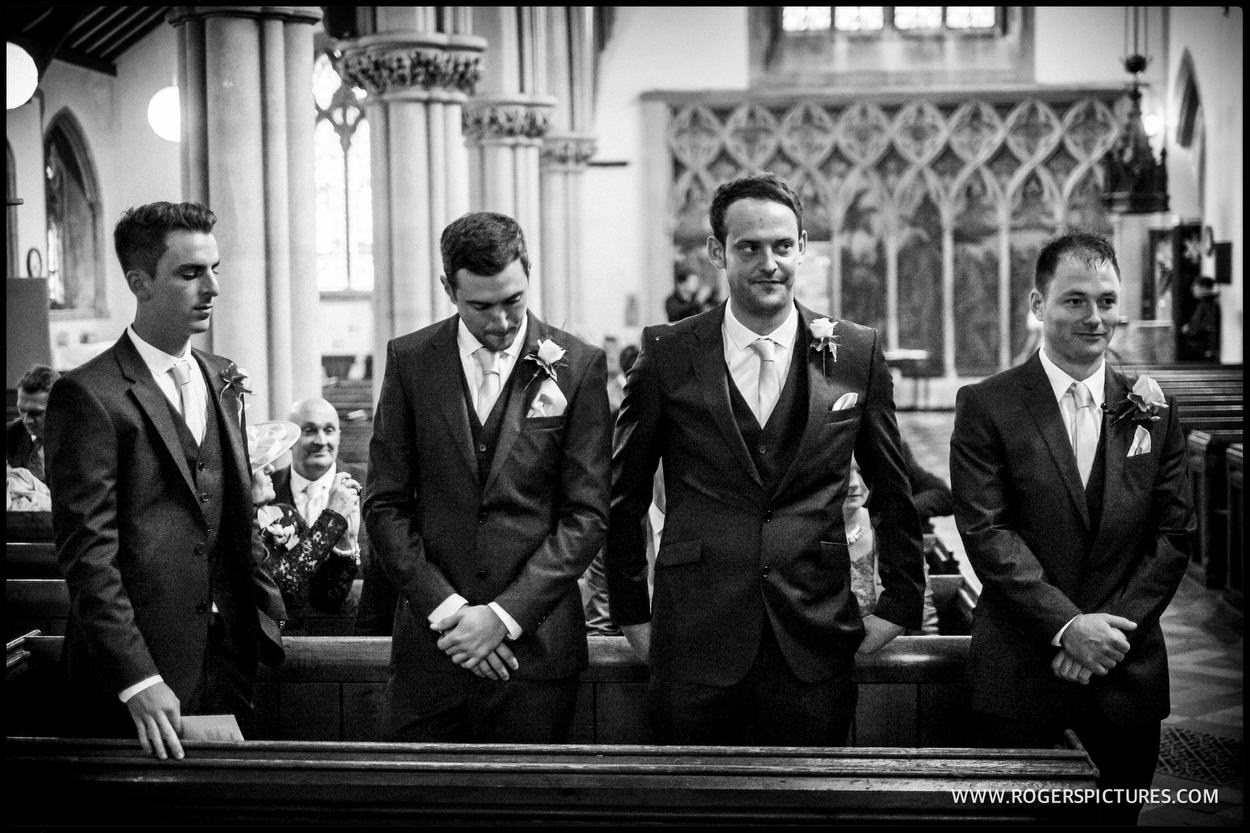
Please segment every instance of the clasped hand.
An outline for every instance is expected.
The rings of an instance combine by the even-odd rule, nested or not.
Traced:
[[[1062,650],[1052,659],[1052,671],[1058,678],[1084,685],[1088,684],[1093,675],[1104,676],[1121,661],[1130,649],[1130,644],[1126,634],[1136,630],[1137,624],[1125,618],[1106,613],[1079,614],[1065,630],[1061,639]]]
[[[516,671],[519,666],[512,651],[503,641],[508,632],[506,626],[488,605],[466,605],[430,627],[441,633],[437,644],[455,663],[481,677],[503,681],[510,679],[510,671]]]

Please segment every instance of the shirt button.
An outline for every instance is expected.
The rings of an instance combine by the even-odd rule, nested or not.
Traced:
[[[759,453],[763,455],[767,453],[768,449],[766,445],[761,444],[758,448]]]
[[[208,493],[201,493],[200,498],[201,502],[206,503],[209,501],[210,497]]]
[[[761,570],[761,576],[766,578],[769,574],[770,570],[770,565],[764,565]]]
[[[771,522],[772,517],[772,510],[766,510],[763,519],[765,523]]]
[[[202,471],[206,469],[206,463],[200,461],[197,465],[198,470]]]
[[[484,443],[479,443],[478,448],[479,453],[485,453],[487,450],[487,445]]]

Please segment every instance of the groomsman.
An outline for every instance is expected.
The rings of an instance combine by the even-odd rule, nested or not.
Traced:
[[[1043,327],[1043,346],[1024,363],[959,391],[951,449],[951,470],[957,527],[983,589],[971,630],[972,703],[985,746],[1046,747],[1062,742],[1063,729],[1074,729],[1099,769],[1101,787],[1149,788],[1160,746],[1160,722],[1170,711],[1166,648],[1159,620],[1185,574],[1195,532],[1182,428],[1175,401],[1145,375],[1133,382],[1106,363],[1106,350],[1119,320],[1121,281],[1114,251],[1102,238],[1074,232],[1051,241],[1039,253],[1029,308]],[[1103,808],[1109,821],[1135,824],[1140,804],[1128,802]]]
[[[607,566],[612,617],[652,668],[648,704],[656,739],[666,743],[845,745],[858,694],[852,677],[855,654],[874,652],[908,628],[920,628],[924,581],[920,524],[912,499],[894,412],[892,381],[879,332],[845,320],[832,321],[794,302],[795,279],[806,247],[800,200],[785,181],[770,173],[726,182],[713,196],[708,256],[726,274],[730,299],[701,315],[645,329],[616,426]],[[883,590],[874,613],[864,616],[852,591],[850,554],[844,512],[853,455],[859,462],[879,516],[878,541]],[[654,570],[654,599],[649,601],[644,517],[651,503],[653,474],[662,460],[666,519]]]
[[[610,430],[604,352],[528,313],[529,260],[521,227],[505,215],[477,211],[452,222],[442,234],[443,286],[458,311],[453,317],[390,341],[371,445],[364,513],[369,538],[399,593],[392,652],[392,669],[385,696],[383,730],[389,740],[415,741],[558,742],[568,737],[581,670],[589,663],[578,579],[603,543],[609,494],[608,465]]]

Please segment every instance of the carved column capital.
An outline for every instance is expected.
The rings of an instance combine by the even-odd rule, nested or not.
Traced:
[[[597,152],[597,140],[593,135],[574,133],[549,133],[544,138],[541,154],[541,161],[544,166],[575,168],[584,168]]]
[[[167,23],[176,27],[191,19],[201,19],[209,17],[234,17],[277,18],[287,21],[314,24],[322,19],[321,7],[295,6],[182,6],[171,8],[167,16]]]
[[[510,96],[504,97],[474,98],[465,103],[463,113],[463,133],[470,142],[479,144],[490,143],[527,143],[538,144],[548,132],[556,102],[556,98],[544,96]]]
[[[409,98],[441,98],[462,100],[473,93],[482,73],[482,53],[487,45],[485,39],[468,35],[408,34],[371,35],[337,42],[342,55],[338,63],[340,72],[351,82],[364,88],[372,99],[382,101]]]

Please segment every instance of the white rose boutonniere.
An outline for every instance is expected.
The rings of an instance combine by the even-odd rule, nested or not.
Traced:
[[[280,522],[276,521],[265,528],[270,535],[275,545],[284,547],[288,551],[298,545],[300,539],[295,535],[296,527],[293,525],[282,525]]]
[[[223,405],[226,393],[231,392],[237,397],[238,407],[238,416],[242,421],[245,405],[244,395],[254,393],[247,386],[250,381],[250,377],[246,370],[238,367],[232,360],[220,375],[224,385],[219,394],[219,400]]]
[[[1147,424],[1160,420],[1159,410],[1167,407],[1164,394],[1158,383],[1146,374],[1142,374],[1135,382],[1132,389],[1122,401],[1112,406],[1104,405],[1104,409],[1111,418],[1111,424],[1114,425],[1126,419],[1135,424]]]
[[[838,359],[839,344],[835,334],[836,322],[824,317],[813,319],[809,327],[813,340],[810,347],[821,355],[823,372],[826,355],[830,357],[836,363]]]
[[[567,366],[567,362],[564,358],[567,351],[550,339],[540,339],[537,344],[536,351],[524,358],[535,362],[538,366],[540,373],[545,373],[552,381],[557,379],[557,368],[561,366]]]

